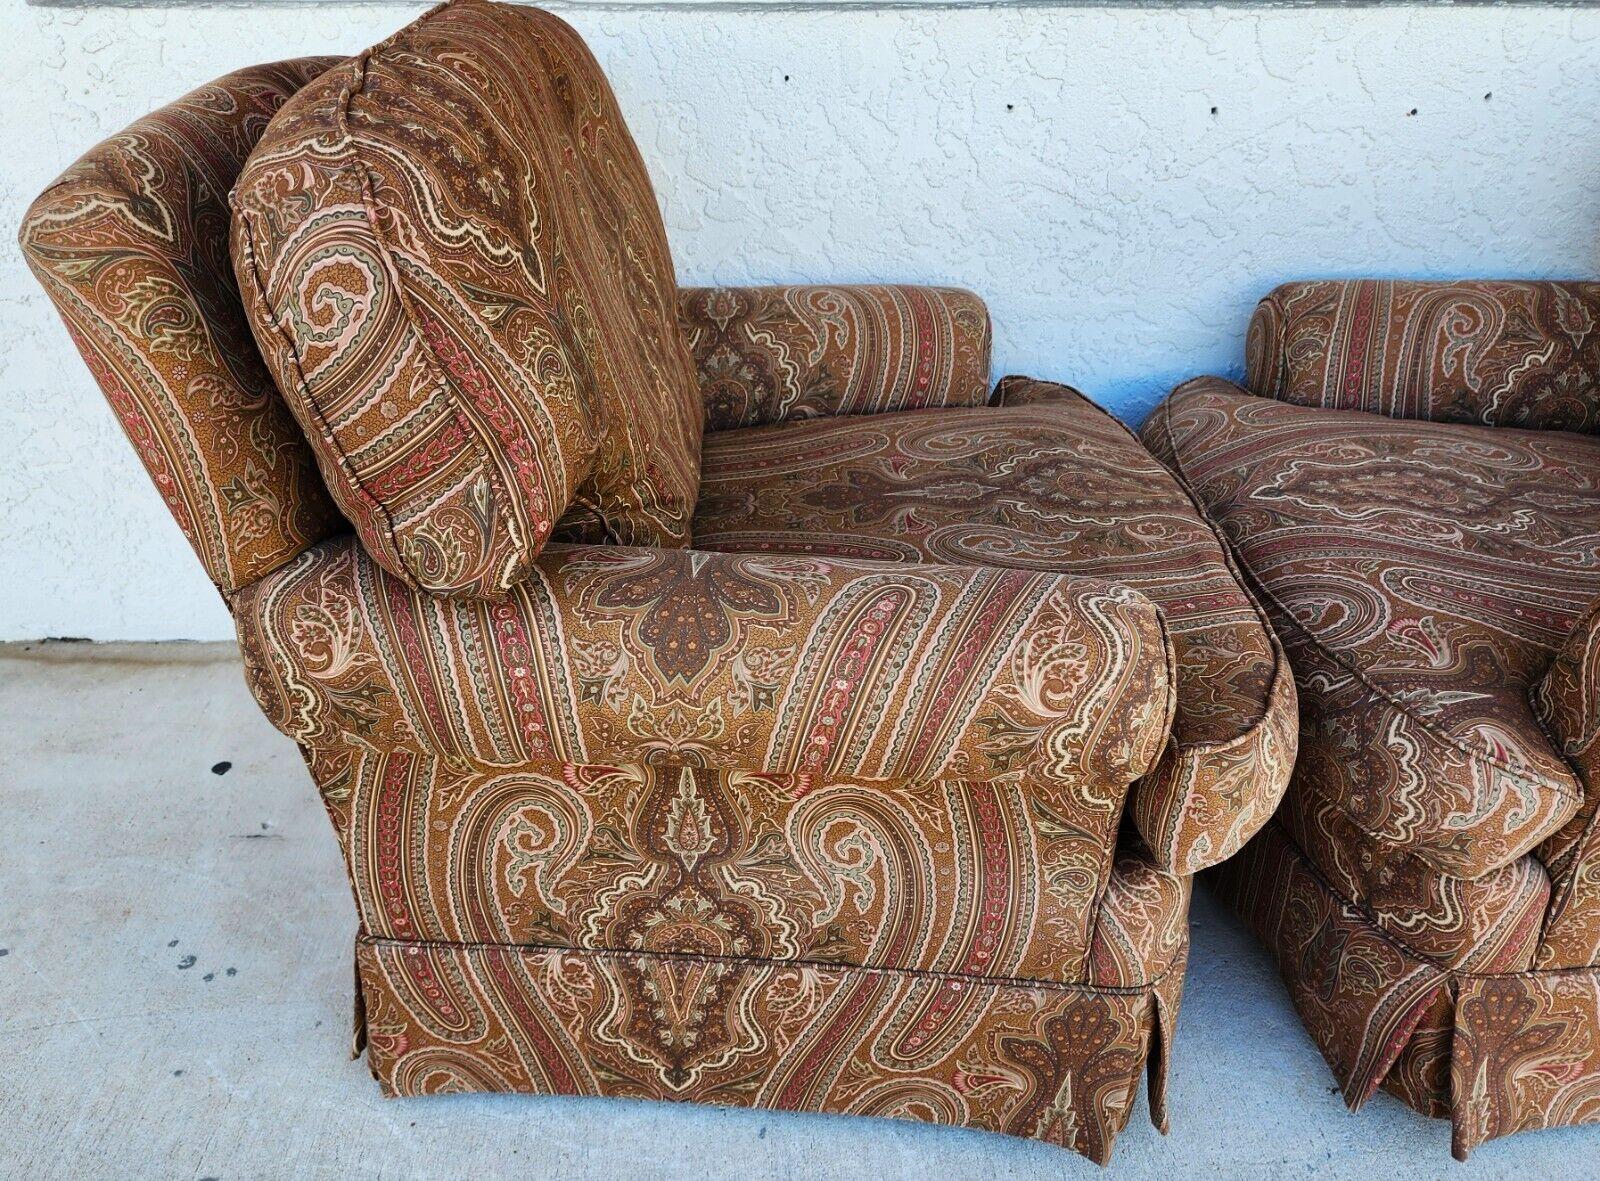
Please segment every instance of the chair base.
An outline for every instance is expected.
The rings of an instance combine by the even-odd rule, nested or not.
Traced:
[[[1165,1084],[1170,1042],[1180,998],[1186,948],[1159,980],[1139,988],[1108,988],[833,965],[509,945],[404,942],[361,936],[357,939],[357,1042],[387,1097],[477,1091],[688,1101],[719,1105],[897,1118],[963,1126],[1047,1141],[1107,1164],[1115,1138],[1130,1118],[1141,1074],[1148,1068],[1152,1119],[1165,1132]]]
[[[1409,951],[1379,930],[1359,904],[1339,894],[1318,873],[1287,832],[1275,819],[1233,860],[1213,872],[1212,882],[1273,952],[1303,1022],[1339,1080],[1349,1109],[1358,1110],[1380,1085],[1424,1115],[1451,1119],[1453,1155],[1462,1161],[1481,1143],[1520,1131],[1600,1122],[1600,966],[1487,974],[1452,971]]]

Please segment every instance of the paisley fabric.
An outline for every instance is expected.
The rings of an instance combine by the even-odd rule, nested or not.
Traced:
[[[294,92],[339,59],[310,58],[244,69],[194,91],[91,150],[33,202],[19,232],[23,254],[56,307],[159,492],[214,583],[226,594],[270,572],[312,544],[345,527],[317,474],[313,456],[256,352],[239,300],[227,249],[227,193],[271,117]]]
[[[1323,280],[1282,284],[1259,303],[1248,332],[1247,384],[1253,392],[1300,405],[1369,412],[1399,418],[1600,433],[1600,283],[1582,282]]]
[[[1411,853],[1374,841],[1352,825],[1319,788],[1314,770],[1298,772],[1277,818],[1302,855],[1341,896],[1358,900],[1368,919],[1388,937],[1418,957],[1461,971],[1500,972],[1532,967],[1551,894],[1551,882],[1539,861],[1530,855],[1475,879],[1446,877]]]
[[[1305,408],[1251,396],[1215,378],[1181,386],[1144,427],[1153,450],[1167,457],[1223,529],[1270,610],[1294,665],[1303,704],[1299,762],[1359,828],[1377,840],[1409,850],[1447,875],[1473,877],[1509,864],[1560,829],[1580,808],[1584,790],[1535,715],[1528,695],[1585,609],[1600,597],[1600,440],[1578,435],[1398,421],[1376,415]]]
[[[1531,1129],[1600,1123],[1600,969],[1589,967],[1571,970],[1469,978],[1458,981],[1450,1079],[1455,1120],[1454,1152],[1461,1159],[1483,1141]]]
[[[1180,968],[1188,946],[1188,915],[1193,876],[1172,874],[1155,863],[1147,847],[1135,840],[1118,850],[1115,863],[1098,908],[1091,946],[1088,977],[1094,983],[1109,987],[1131,987],[1158,984]]]
[[[481,943],[852,965],[986,978],[1133,988],[1154,984],[1178,961],[1186,944],[1189,880],[1160,872],[1138,849],[1120,853],[1106,889],[1104,816],[1055,785],[1014,776],[998,780],[873,781],[641,764],[498,768],[465,767],[409,750],[382,751],[352,741],[319,746],[312,766],[341,836],[363,933],[390,939],[454,944]]]
[[[680,551],[547,547],[528,582],[502,603],[449,599],[415,591],[376,566],[351,539],[335,539],[245,591],[236,614],[253,688],[270,718],[302,744],[344,850],[361,920],[359,1029],[375,1074],[394,1095],[466,1088],[675,1099],[952,1121],[1064,1144],[1104,1160],[1149,1067],[1153,1118],[1165,1126],[1165,1076],[1186,954],[1189,881],[1159,869],[1136,845],[1111,858],[1127,786],[1158,759],[1172,722],[1170,654],[1158,612],[1134,591],[1052,573]]]
[[[679,292],[678,316],[697,369],[707,429],[713,431],[822,416],[878,413],[938,406],[982,406],[989,396],[991,329],[988,311],[978,296],[960,289],[896,285],[790,286],[685,289]]]
[[[1340,1082],[1347,1105],[1358,1111],[1384,1081],[1416,1031],[1430,1015],[1435,1001],[1450,985],[1446,969],[1412,953],[1371,921],[1360,906],[1329,888],[1275,818],[1235,857],[1212,873],[1211,881],[1274,953],[1298,1012]]]
[[[1454,1152],[1460,1160],[1486,1140],[1529,1129],[1600,1122],[1600,966],[1506,972],[1449,972],[1380,931],[1362,906],[1332,889],[1275,820],[1236,858],[1214,873],[1218,886],[1273,951],[1302,1018],[1338,1078],[1351,1108],[1358,1109],[1380,1084],[1425,1114],[1451,1119]]]
[[[1011,378],[1000,386],[998,408],[928,410],[720,432],[708,436],[695,534],[699,548],[1060,571],[1133,585],[1162,607],[1177,656],[1177,708],[1173,741],[1155,772],[1135,791],[1131,814],[1160,864],[1183,875],[1229,856],[1272,814],[1287,780],[1295,749],[1295,691],[1272,634],[1230,568],[1222,543],[1173,479],[1121,426],[1073,390]]]
[[[252,688],[272,723],[306,746],[353,735],[379,748],[404,747],[492,767],[652,761],[783,774],[810,773],[876,778],[1029,775],[1080,794],[1086,816],[1113,826],[1124,786],[1155,763],[1170,724],[1171,690],[1164,633],[1156,610],[1138,592],[1097,582],[1041,573],[926,566],[917,569],[811,558],[598,547],[551,547],[525,582],[503,601],[452,600],[415,591],[381,569],[348,537],[326,543],[239,595],[235,612]]]
[[[1558,652],[1533,696],[1539,715],[1584,786],[1584,806],[1565,827],[1535,850],[1556,885],[1537,966],[1551,968],[1600,964],[1600,790],[1600,604],[1600,599]]]
[[[1275,954],[1296,1006],[1355,1109],[1381,1085],[1424,1114],[1451,1119],[1459,1159],[1484,1140],[1531,1128],[1600,1122],[1600,784],[1600,442],[1595,433],[1600,286],[1587,283],[1291,283],[1264,301],[1251,328],[1249,380],[1262,399],[1212,377],[1182,385],[1145,424],[1143,435],[1218,522],[1285,641],[1301,691],[1300,759],[1280,813],[1214,880]]]
[[[358,947],[358,969],[369,1029],[368,1060],[387,1095],[488,1091],[591,1095],[903,1118],[1014,1134],[1072,1148],[1103,1164],[1131,1113],[1151,1043],[1172,1012],[1160,988],[1115,991],[925,973],[655,954],[623,949],[602,954],[547,948],[399,943],[363,937]]]
[[[1104,1162],[1147,1072],[1152,1120],[1166,1129],[1166,1079],[1187,956],[1188,870],[1226,853],[1270,812],[1293,754],[1293,685],[1217,543],[1178,488],[1105,417],[1060,388],[1011,379],[983,409],[989,321],[966,292],[892,287],[688,292],[689,359],[653,197],[599,70],[569,29],[540,12],[457,0],[351,62],[311,61],[232,74],[95,151],[36,205],[23,241],[155,478],[233,607],[251,687],[270,719],[298,742],[338,834],[360,913],[354,1042],[390,1095],[473,1089],[681,1099],[957,1123],[1064,1144]],[[957,430],[866,474],[915,473],[944,528],[924,530],[914,514],[862,537],[919,539],[887,562],[754,545],[737,554],[684,549],[698,481],[700,425],[851,415],[850,423],[926,423],[935,412]],[[285,107],[237,187],[237,264],[285,389],[275,394],[227,270],[222,196],[280,105]],[[991,487],[1004,512],[981,520],[968,492],[990,459],[1012,473]],[[359,532],[349,536],[313,469],[314,453]],[[836,519],[818,502],[789,526]]]
[[[676,324],[674,276],[652,190],[604,78],[578,37],[558,19],[534,9],[460,0],[436,10],[302,90],[276,117],[244,170],[235,193],[234,255],[254,330],[280,386],[317,453],[325,478],[374,558],[399,577],[431,591],[495,597],[520,581],[570,504],[594,516],[609,540],[656,545],[685,544],[696,484],[701,412],[690,361]]]

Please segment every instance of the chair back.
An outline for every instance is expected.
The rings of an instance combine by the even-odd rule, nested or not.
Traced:
[[[321,481],[311,450],[263,364],[246,321],[229,255],[229,190],[271,117],[291,95],[341,59],[324,56],[251,67],[226,76],[141,119],[87,153],[32,203],[19,234],[24,256],[47,292],[156,486],[213,581],[225,595],[275,570],[321,539],[347,528]]]

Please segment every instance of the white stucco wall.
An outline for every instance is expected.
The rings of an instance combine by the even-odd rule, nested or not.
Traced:
[[[1071,380],[1135,423],[1175,381],[1202,372],[1237,373],[1250,306],[1277,280],[1316,274],[1593,276],[1600,233],[1600,11],[1565,8],[1132,9],[1124,7],[786,7],[559,7],[587,35],[610,75],[654,176],[684,282],[913,280],[964,283],[987,297],[996,323],[996,369]],[[227,618],[13,246],[25,203],[84,148],[195,84],[255,60],[359,48],[401,24],[422,5],[51,9],[3,0],[0,51],[0,415],[0,637],[217,638],[231,634]]]

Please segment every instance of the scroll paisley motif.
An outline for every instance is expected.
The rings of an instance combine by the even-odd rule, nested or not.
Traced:
[[[979,981],[963,987],[960,1006],[967,1035],[911,1070],[879,1059],[873,1052],[878,1026],[928,983],[917,977],[843,967],[681,961],[634,952],[590,957],[557,950],[522,949],[513,962],[497,949],[458,947],[447,949],[495,1025],[481,1037],[451,1041],[427,1030],[412,1008],[414,958],[399,944],[368,938],[359,946],[359,968],[373,1026],[390,1032],[369,1046],[374,1071],[389,1094],[418,1094],[472,1088],[707,1102],[920,1119],[1026,1136],[1074,1149],[1103,1164],[1129,1116],[1156,1024],[1156,1003],[1150,995]],[[644,1029],[653,1040],[672,1029],[671,1044],[652,1054],[638,1038]],[[565,978],[564,989],[533,989],[533,978]],[[630,1007],[638,995],[657,997],[655,1012]],[[628,979],[655,982],[647,995]],[[518,982],[516,1006],[503,1000],[513,985]]]
[[[600,540],[649,545],[684,545],[697,483],[701,408],[689,355],[677,328],[673,271],[653,193],[608,86],[572,29],[540,10],[461,0],[440,7],[300,91],[272,121],[235,188],[234,255],[253,329],[280,387],[314,448],[329,486],[375,559],[397,576],[435,592],[497,597],[521,580],[570,505],[599,522]]]
[[[1251,329],[1249,379],[1259,398],[1212,377],[1182,385],[1145,426],[1145,436],[1219,522],[1282,633],[1301,685],[1301,757],[1278,817],[1216,876],[1223,891],[1273,950],[1298,1009],[1355,1108],[1381,1084],[1420,1112],[1450,1119],[1458,1159],[1486,1140],[1530,1128],[1600,1122],[1600,924],[1595,818],[1600,694],[1600,442],[1596,433],[1597,289],[1591,283],[1290,283],[1264,300]]]
[[[1600,433],[1600,284],[1583,282],[1321,280],[1283,284],[1262,300],[1249,327],[1247,386],[1257,394],[1305,406],[1363,411],[1405,419]]]
[[[1294,685],[1265,621],[1229,565],[1224,545],[1171,476],[1114,420],[1067,387],[1008,378],[999,385],[1000,408],[883,414],[715,433],[707,437],[695,544],[722,551],[833,555],[905,562],[947,562],[1026,570],[1070,570],[1135,586],[1162,606],[1175,651],[1178,680],[1174,742],[1158,770],[1135,791],[1134,818],[1149,845],[1173,867],[1189,873],[1232,853],[1272,814],[1295,754]],[[1071,695],[1066,662],[1034,661],[1019,679],[1038,693]],[[1052,660],[1068,650],[1055,643]]]
[[[937,406],[983,406],[989,395],[991,327],[987,311],[979,297],[958,289],[918,286],[867,285],[814,287],[689,288],[679,292],[678,319],[693,355],[709,432],[822,416],[872,414]]]
[[[362,923],[361,976],[372,1065],[387,1090],[401,1095],[477,1089],[684,1099],[951,1121],[1067,1144],[1102,1160],[1127,1117],[1152,1040],[1167,1037],[1186,945],[1187,880],[1170,877],[1135,850],[1120,856],[1103,903],[1091,883],[1108,832],[1063,822],[1064,800],[1040,812],[1035,792],[1014,781],[873,783],[660,767],[567,767],[556,774],[462,768],[445,760],[355,746],[312,763],[338,798],[355,836],[347,849]]]
[[[1145,853],[1127,853],[1116,863],[1116,887],[1102,903],[1094,886],[1116,809],[1091,810],[1048,784],[1016,781],[830,781],[673,767],[556,768],[549,772],[466,767],[408,752],[379,753],[357,743],[341,758],[315,762],[348,819],[348,856],[363,930],[390,938],[452,944],[538,945],[704,957],[846,963],[981,978],[1083,981],[1094,942],[1096,984],[1139,986],[1158,978],[1182,942],[1188,886],[1154,869]],[[894,1053],[909,1053],[947,1031],[959,992],[931,990],[887,1027],[901,1030]],[[1075,824],[1041,823],[1041,816],[1069,816]]]
[[[1299,765],[1368,837],[1413,853],[1448,876],[1477,877],[1508,864],[1562,828],[1580,809],[1585,791],[1534,715],[1530,694],[1561,643],[1600,595],[1600,440],[1576,433],[1513,431],[1302,407],[1252,396],[1216,378],[1181,386],[1145,426],[1145,436],[1176,468],[1226,533],[1269,609],[1294,663],[1303,707]]]
[[[1537,962],[1541,968],[1556,968],[1600,964],[1600,825],[1594,820],[1600,804],[1600,604],[1599,600],[1564,643],[1535,691],[1534,700],[1541,720],[1560,745],[1561,752],[1577,772],[1585,788],[1585,803],[1571,821],[1536,851],[1556,885]]]
[[[162,497],[213,582],[227,594],[282,566],[305,548],[342,529],[343,521],[318,476],[312,453],[255,349],[226,248],[227,195],[269,121],[292,94],[340,60],[323,56],[254,67],[228,75],[147,116],[81,158],[36,200],[25,215],[19,239],[24,256],[51,299]]]
[[[1457,1008],[1452,1064],[1452,1088],[1459,1099],[1455,1141],[1457,1155],[1463,1157],[1482,1141],[1530,1129],[1600,1122],[1600,1036],[1596,1030],[1596,1015],[1600,1013],[1600,973],[1592,968],[1568,972],[1480,978],[1463,982]]]
[[[555,546],[539,557],[532,577],[499,603],[448,599],[414,590],[386,573],[347,538],[327,543],[239,596],[235,606],[251,684],[272,721],[300,742],[316,745],[354,735],[381,749],[427,750],[452,759],[500,767],[652,761],[785,774],[808,772],[867,778],[926,778],[1032,774],[1083,802],[1096,816],[1114,814],[1128,784],[1155,761],[1166,738],[1171,682],[1160,617],[1137,592],[1059,575],[930,565],[898,567],[789,556]],[[1021,652],[1036,652],[1040,638],[1059,648],[1078,690],[1038,695]],[[585,686],[595,666],[578,655],[610,650],[618,663],[605,690]]]
[[[23,244],[169,506],[234,608],[249,685],[271,720],[299,743],[339,839],[360,913],[355,1040],[387,1094],[499,1091],[670,1099],[923,1119],[1036,1137],[1106,1161],[1148,1064],[1153,1119],[1165,1127],[1165,1076],[1185,961],[1188,880],[1173,868],[1218,855],[1265,805],[1256,731],[1292,713],[1236,585],[1202,559],[1190,564],[1193,604],[1166,617],[1123,574],[1173,533],[1206,553],[1215,540],[1170,499],[1099,558],[1058,545],[1054,528],[1096,530],[1127,506],[1118,462],[1160,475],[1132,446],[1084,470],[1079,497],[1054,494],[1076,467],[1027,442],[987,400],[988,314],[968,292],[888,286],[677,294],[650,184],[597,65],[570,28],[537,10],[454,0],[353,61],[311,60],[238,72],[155,115],[90,155],[34,206]],[[958,471],[968,449],[998,449],[1007,513],[929,562],[915,505],[883,470],[880,544],[912,536],[895,564],[817,553],[688,551],[704,411],[720,425],[918,408],[993,416],[1005,429],[964,417],[918,459]],[[1175,632],[1219,684],[1184,716],[1182,750],[1171,756]],[[1131,785],[1136,825],[1179,817],[1160,849],[1119,837]],[[251,315],[229,278],[227,190],[238,191],[236,259]],[[1236,818],[1197,767],[1226,754]],[[946,488],[954,512],[988,493],[963,477]],[[844,486],[805,512],[859,507]],[[1032,404],[1039,390],[1011,382],[1000,397]],[[252,326],[282,389],[251,347]]]
[[[724,567],[690,556],[690,568],[702,576],[686,579],[664,554],[641,552],[635,561],[614,566],[614,575],[592,590],[589,601],[598,609],[637,612],[640,619],[631,632],[632,650],[653,652],[652,671],[659,673],[661,690],[675,683],[692,683],[710,668],[721,666],[753,624],[777,626],[793,623],[798,615],[797,604],[790,600],[781,581],[763,580],[759,566]]]
[[[1359,905],[1336,894],[1275,821],[1216,876],[1223,892],[1274,951],[1303,1020],[1342,1084],[1347,1101],[1356,1108],[1381,1084],[1424,1113],[1452,1120],[1454,1154],[1462,1160],[1482,1141],[1527,1129],[1600,1122],[1600,967],[1508,971],[1508,964],[1457,974],[1385,937]]]

